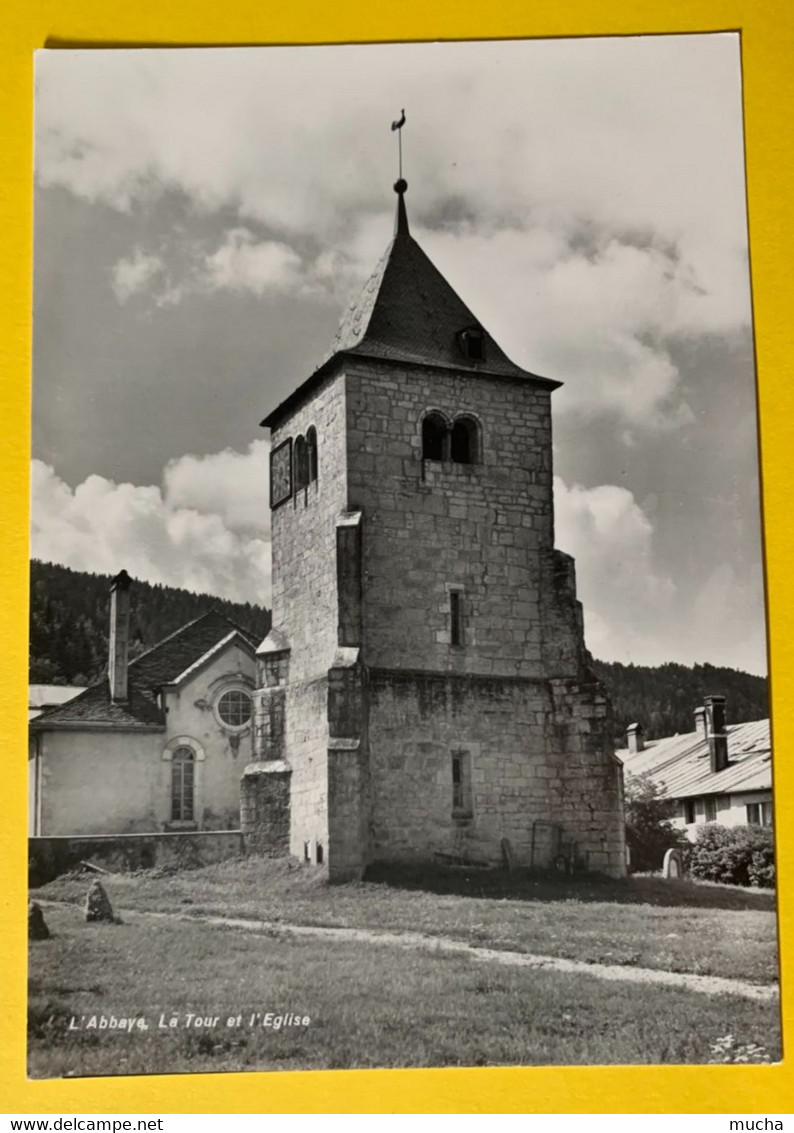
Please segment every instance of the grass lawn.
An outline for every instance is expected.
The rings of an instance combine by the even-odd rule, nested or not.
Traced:
[[[772,1061],[780,1057],[778,1005],[646,985],[601,982],[593,977],[508,968],[458,955],[412,952],[379,944],[345,943],[236,931],[200,923],[136,918],[123,925],[86,924],[76,906],[47,908],[52,940],[30,944],[30,1077],[310,1068],[708,1062],[716,1041],[731,1033],[736,1046],[760,1045]],[[322,886],[301,878],[317,894],[297,896],[281,910],[286,921],[333,908],[346,919],[358,900],[359,918],[374,916],[379,903],[396,919],[395,903],[404,905],[403,927],[425,927],[435,902],[437,931],[467,933],[478,925],[505,940],[509,930],[534,947],[536,939],[557,940],[560,953],[566,931],[547,922],[541,932],[517,918],[521,903],[494,901],[493,923],[430,895],[380,892],[380,886],[344,887],[321,899]],[[153,904],[156,896],[178,908],[189,888],[205,890],[232,876],[231,866],[170,877],[112,879],[108,889],[118,906]],[[541,920],[567,912],[568,934],[575,930],[578,954],[598,945],[588,943],[587,916],[603,921],[596,902],[548,904],[536,907]],[[148,1030],[88,1029],[92,1016],[143,1017]],[[242,892],[227,893],[233,911],[252,913],[238,902],[253,901],[251,864],[246,862],[239,879]],[[308,1025],[267,1028],[250,1018],[258,1012],[310,1018]],[[187,1024],[188,1011],[219,1022],[199,1028]],[[177,1019],[176,1027],[159,1028],[160,1016]],[[260,896],[259,912],[272,915],[268,898]],[[460,905],[488,900],[456,898]],[[649,909],[671,917],[674,909]],[[716,956],[714,942],[705,951]]]
[[[329,887],[324,870],[289,860],[270,861],[252,858],[167,875],[156,870],[102,878],[114,907],[154,911],[233,916],[283,923],[421,932],[452,937],[474,945],[544,954],[596,963],[621,964],[735,978],[757,983],[775,982],[778,970],[775,900],[771,892],[642,877],[621,881],[552,878],[547,880],[518,872],[438,870],[432,876],[409,869],[374,871],[366,882]],[[84,874],[61,877],[38,891],[40,897],[82,902],[91,878]]]

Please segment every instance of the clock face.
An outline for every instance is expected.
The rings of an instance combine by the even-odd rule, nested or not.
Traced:
[[[288,439],[271,452],[270,460],[271,464],[270,475],[271,509],[276,507],[290,498],[292,494],[292,440]]]

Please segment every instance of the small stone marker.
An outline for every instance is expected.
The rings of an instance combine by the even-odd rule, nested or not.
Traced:
[[[31,900],[29,904],[28,927],[28,940],[44,940],[50,938],[50,933],[45,921],[42,909],[36,902]]]
[[[683,877],[683,863],[680,850],[676,848],[669,848],[665,854],[663,864],[663,877],[666,879],[677,879]]]
[[[501,841],[501,846],[503,865],[507,872],[511,872],[514,868],[515,863],[513,851],[511,843],[508,838],[503,838]]]
[[[86,898],[85,919],[89,922],[104,922],[113,923],[115,919],[110,901],[100,881],[95,878],[90,887]]]

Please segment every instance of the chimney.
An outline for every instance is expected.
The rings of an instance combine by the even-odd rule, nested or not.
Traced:
[[[695,731],[706,738],[708,733],[706,718],[706,708],[701,706],[696,708],[694,713],[695,719]]]
[[[630,753],[635,754],[644,751],[644,742],[642,734],[642,725],[638,723],[632,723],[627,730],[627,745]]]
[[[711,773],[720,771],[728,765],[728,743],[725,722],[725,696],[712,695],[705,698],[707,734]]]
[[[111,586],[108,675],[111,698],[114,703],[125,703],[128,699],[128,666],[130,589],[131,580],[125,569],[113,579]]]

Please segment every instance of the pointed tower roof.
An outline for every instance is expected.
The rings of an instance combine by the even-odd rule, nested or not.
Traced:
[[[359,297],[347,310],[326,356],[313,374],[263,421],[262,425],[271,425],[340,359],[349,356],[385,360],[405,365],[429,366],[505,378],[529,380],[548,389],[557,388],[561,383],[528,372],[511,361],[438,270],[410,234],[404,198],[408,183],[401,179],[394,186],[398,199],[394,236]],[[478,339],[477,351],[466,350],[466,334]]]

